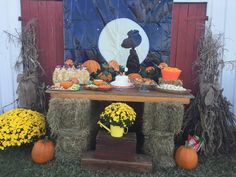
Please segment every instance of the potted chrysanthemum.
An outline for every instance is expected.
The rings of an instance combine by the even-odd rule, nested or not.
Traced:
[[[8,147],[15,146],[21,146],[22,144],[26,144],[31,142],[36,138],[38,138],[44,135],[45,135],[46,130],[45,129],[45,119],[43,115],[35,111],[34,111],[27,109],[20,108],[16,108],[16,109],[11,110],[0,115],[0,150],[4,150]]]
[[[99,125],[104,128],[108,130],[111,134],[111,136],[116,137],[122,137],[124,133],[126,133],[128,132],[128,128],[133,124],[136,118],[136,114],[133,108],[126,104],[127,103],[122,103],[118,102],[117,103],[113,103],[106,107],[105,106],[105,110],[100,114],[100,119],[98,122]],[[110,129],[107,127],[110,126]]]

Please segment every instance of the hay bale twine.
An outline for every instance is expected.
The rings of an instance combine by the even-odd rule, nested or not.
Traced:
[[[144,140],[144,152],[149,155],[153,158],[153,160],[154,168],[156,164],[157,165],[161,167],[171,167],[175,165],[174,158],[173,160],[174,148],[174,134],[172,133],[156,131],[152,131],[148,134],[150,135],[145,135]]]
[[[180,131],[182,125],[184,112],[184,108],[182,104],[172,103],[145,103],[144,107],[143,122],[143,133],[146,135],[153,130],[176,133]]]
[[[61,129],[58,134],[55,149],[55,156],[56,158],[64,161],[74,159],[80,159],[82,153],[90,149],[91,143],[91,136],[89,131],[88,130],[68,129],[61,130],[63,129]]]

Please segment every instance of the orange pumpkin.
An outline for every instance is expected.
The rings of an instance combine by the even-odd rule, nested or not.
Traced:
[[[130,80],[138,78],[142,79],[142,76],[140,74],[136,73],[131,73],[127,75],[129,76],[128,77]]]
[[[91,73],[96,73],[97,71],[101,69],[100,65],[97,61],[93,60],[90,59],[90,60],[85,61],[83,64],[84,68],[85,66],[91,75]]]
[[[163,62],[161,63],[157,66],[161,69],[166,68],[164,67],[168,67],[169,66],[165,63]]]
[[[39,140],[34,144],[31,154],[32,160],[36,163],[41,164],[45,163],[53,159],[54,157],[54,151],[55,153],[54,147],[54,143],[50,140]]]
[[[175,160],[177,165],[185,169],[190,169],[188,170],[196,168],[198,163],[198,157],[197,152],[193,149],[189,147],[181,146],[176,150],[175,156]]]
[[[67,89],[73,85],[73,82],[71,81],[62,81],[64,82],[60,82],[60,86],[64,88],[65,89]]]
[[[104,81],[109,82],[112,80],[112,76],[111,73],[105,74],[106,73],[101,73],[97,76]]]
[[[152,66],[150,66],[148,67],[144,70],[148,73],[156,69]]]
[[[120,69],[120,67],[117,61],[116,60],[112,60],[108,62],[109,67],[113,68],[114,70],[118,72]]]
[[[67,59],[65,62],[65,64],[69,66],[73,66],[74,65],[74,61],[71,59]]]

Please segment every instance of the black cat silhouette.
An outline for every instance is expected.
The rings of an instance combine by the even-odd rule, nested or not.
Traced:
[[[129,55],[127,60],[126,67],[128,68],[128,72],[127,70],[126,74],[135,73],[139,72],[140,68],[139,58],[135,49],[135,47],[136,47],[141,44],[142,39],[141,35],[140,35],[138,30],[131,30],[127,33],[128,37],[125,39],[124,39],[121,45],[124,48],[130,48],[130,55]]]

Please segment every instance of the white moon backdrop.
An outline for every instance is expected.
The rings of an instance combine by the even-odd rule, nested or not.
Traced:
[[[141,63],[146,57],[149,51],[149,40],[145,32],[142,27],[135,22],[127,18],[120,18],[111,21],[108,23],[106,25],[101,32],[98,41],[98,47],[100,52],[105,59],[107,61],[114,60],[112,59],[117,60],[120,65],[125,66],[126,66],[126,62],[129,55],[129,53],[130,49],[126,49],[122,47],[121,46],[122,43],[124,39],[128,37],[127,34],[130,30],[138,30],[142,38],[142,42],[139,46],[135,48],[139,57],[139,62]]]

